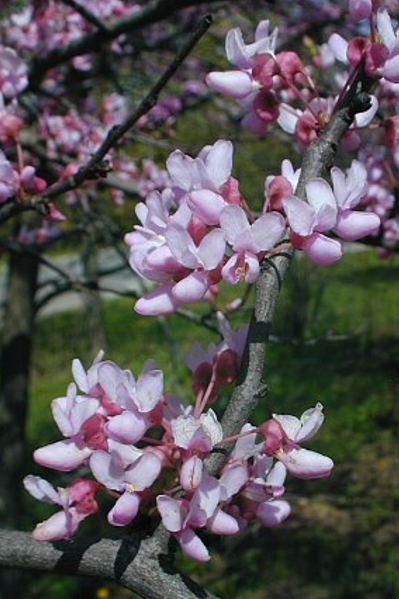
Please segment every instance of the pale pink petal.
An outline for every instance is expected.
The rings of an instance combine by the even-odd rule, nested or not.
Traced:
[[[179,303],[172,293],[173,283],[171,282],[166,282],[145,295],[137,301],[134,308],[137,313],[144,315],[149,315],[153,316],[158,315],[173,313],[179,305]]]
[[[334,55],[337,60],[346,64],[348,63],[347,54],[348,42],[340,35],[334,32],[330,37],[328,41],[328,45],[334,54]]]
[[[283,199],[283,205],[287,216],[288,222],[292,230],[300,236],[305,237],[312,233],[315,220],[315,214],[310,205],[295,196],[291,196]]]
[[[120,443],[109,438],[108,441],[108,451],[112,458],[118,462],[120,462],[123,468],[127,467],[139,458],[142,454],[142,450],[139,449],[132,445],[128,445]]]
[[[294,134],[299,117],[303,114],[303,112],[288,105],[283,103],[279,104],[279,115],[277,119],[277,122],[281,128],[285,131],[290,134]]]
[[[197,456],[193,455],[185,461],[183,463],[181,467],[180,476],[180,483],[184,490],[189,491],[193,491],[197,488],[200,483],[202,477],[203,469],[203,461]]]
[[[173,274],[177,272],[181,269],[181,265],[178,261],[168,245],[166,243],[149,251],[145,252],[142,263],[142,268],[144,269],[143,276],[147,275],[153,280],[158,280],[162,281],[165,277],[165,273],[169,274]],[[139,253],[135,252],[134,254],[135,258]]]
[[[380,35],[385,46],[386,46],[390,49],[394,47],[396,43],[396,37],[394,29],[392,23],[391,18],[387,10],[378,10],[377,15],[376,22],[378,31]]]
[[[236,519],[219,508],[217,508],[214,513],[209,519],[207,523],[207,528],[215,534],[226,535],[233,535],[239,533],[240,528]]]
[[[273,248],[275,245],[281,238],[285,230],[285,220],[282,215],[276,212],[271,212],[262,216],[255,221],[251,227],[251,231],[255,241],[259,248],[259,250],[267,250]]]
[[[208,561],[210,557],[209,553],[206,547],[200,538],[196,535],[192,529],[188,528],[176,535],[176,537],[181,547],[183,552],[190,558],[197,561]]]
[[[237,66],[242,69],[246,69],[250,68],[252,64],[250,59],[248,59],[242,34],[241,30],[238,28],[234,28],[228,32],[226,37],[225,48],[228,61],[235,66]]]
[[[59,494],[49,482],[42,478],[37,476],[32,475],[28,475],[23,479],[23,483],[25,488],[34,498],[46,503],[51,504],[56,504],[60,505],[61,502]]]
[[[282,462],[276,462],[270,470],[267,475],[266,480],[267,485],[273,489],[273,496],[282,495],[284,492],[284,484],[287,474],[287,470],[285,466]]]
[[[159,475],[161,468],[161,463],[159,459],[155,454],[149,452],[144,454],[127,469],[125,474],[126,480],[132,488],[133,491],[142,491],[152,485]]]
[[[298,478],[305,480],[323,478],[329,476],[334,465],[333,461],[328,457],[316,452],[302,448],[299,449],[293,448],[288,451],[278,456],[290,473]]]
[[[220,478],[220,483],[222,488],[221,493],[221,499],[225,501],[229,499],[239,492],[241,488],[245,485],[249,477],[247,468],[241,464],[237,464],[230,466],[225,470]],[[252,435],[248,435],[249,439]]]
[[[85,397],[76,398],[70,395],[69,396],[53,400],[51,406],[53,417],[61,432],[66,437],[71,437],[75,435],[79,432],[82,425],[86,420],[95,414],[99,406],[99,401],[93,398]],[[72,384],[68,390],[75,387],[75,393],[77,388]]]
[[[163,372],[160,370],[152,370],[142,374],[137,380],[135,393],[133,399],[140,412],[145,413],[152,411],[156,407],[163,396]]]
[[[105,451],[100,450],[93,452],[89,463],[91,471],[96,479],[107,488],[119,491],[123,491],[125,487],[124,480],[125,471],[122,463],[119,459],[115,458]]]
[[[336,235],[346,241],[355,241],[369,235],[373,235],[379,230],[381,223],[380,217],[374,213],[370,212],[363,212],[348,210],[340,212],[337,223],[333,230]]]
[[[224,256],[226,244],[225,241],[225,235],[223,231],[219,229],[214,229],[202,239],[198,247],[198,256],[205,270],[210,271],[216,268],[222,260]]]
[[[221,494],[221,487],[219,481],[204,472],[200,485],[197,488],[190,502],[189,516],[188,519],[191,526],[201,526],[205,525],[207,519],[212,516],[220,500]]]
[[[171,423],[172,431],[174,439],[175,444],[179,447],[186,449],[188,448],[191,442],[193,437],[200,426],[200,423],[191,416],[180,416],[173,419]]]
[[[225,233],[227,241],[234,247],[240,237],[246,232],[250,232],[251,228],[244,210],[240,206],[234,205],[227,205],[224,209],[220,216],[220,223],[222,228]]]
[[[270,501],[267,501],[260,504],[257,510],[256,516],[265,526],[269,527],[273,527],[279,524],[285,520],[290,514],[291,509],[289,503],[283,500],[274,500]]]
[[[337,167],[333,167],[331,170],[331,176],[333,185],[334,193],[338,206],[341,210],[353,208],[358,204],[360,200],[367,190],[367,171],[365,165],[356,160],[353,160],[351,166],[346,175],[342,170]]]
[[[318,178],[313,178],[306,185],[306,189],[307,201],[316,213],[316,218],[314,228],[314,230],[323,231],[331,229],[335,224],[337,216],[337,207],[335,197],[329,184],[324,179]]]
[[[148,426],[144,416],[138,413],[134,413],[130,411],[125,411],[111,418],[106,425],[106,432],[109,437],[120,443],[133,444],[139,441],[147,430]]]
[[[296,417],[291,415],[283,415],[273,414],[273,420],[277,421],[281,426],[288,439],[295,440],[297,435],[301,428],[301,424],[300,420]]]
[[[82,464],[91,455],[92,450],[87,447],[80,447],[72,439],[67,439],[37,449],[33,455],[35,461],[39,464],[46,467],[65,472],[73,470]]]
[[[231,141],[221,140],[217,140],[211,147],[205,161],[207,172],[214,186],[214,191],[220,190],[221,186],[225,184],[231,175],[232,168],[234,147]]]
[[[175,533],[182,530],[183,526],[183,513],[181,507],[181,503],[170,497],[165,495],[158,495],[156,499],[157,505],[158,510],[161,516],[163,525],[170,532]]]
[[[47,520],[38,524],[32,533],[33,538],[37,541],[45,541],[50,542],[70,538],[77,530],[79,523],[79,519],[68,514],[64,510],[54,514]]]
[[[186,229],[180,225],[176,224],[174,225],[170,225],[165,231],[165,238],[173,255],[178,262],[187,268],[194,269],[200,265],[197,256],[197,250],[192,238]]]
[[[301,427],[297,435],[293,439],[298,443],[302,443],[313,437],[318,431],[322,425],[324,421],[323,406],[321,403],[317,403],[315,407],[307,410],[301,415]]]
[[[252,434],[244,435],[237,439],[236,443],[231,455],[231,459],[241,459],[246,460],[251,457],[257,453],[257,448],[255,444],[256,438],[256,433]],[[247,433],[252,430],[257,431],[251,424],[247,424],[241,429],[240,433]]]
[[[172,292],[173,297],[176,303],[190,303],[198,301],[203,298],[210,286],[210,283],[205,272],[197,271],[192,273],[174,285]]]
[[[202,426],[211,441],[213,446],[220,442],[223,437],[223,430],[221,425],[219,422],[215,413],[211,408],[206,413],[201,414],[200,421]]]
[[[331,239],[320,233],[315,233],[308,238],[307,238],[302,247],[303,251],[314,264],[321,266],[331,265],[342,257],[342,247],[338,241]]]
[[[370,124],[376,113],[378,109],[379,105],[377,98],[373,95],[370,95],[371,103],[371,107],[367,111],[360,113],[355,114],[355,121],[356,127],[360,128],[365,127]]]
[[[195,190],[190,193],[187,198],[187,204],[196,216],[206,225],[218,225],[220,221],[220,217],[222,210],[226,207],[226,203],[220,194],[206,189],[202,189],[200,190]]]
[[[230,98],[237,99],[241,99],[247,96],[252,90],[252,79],[248,73],[243,71],[226,71],[224,72],[211,72],[206,77],[206,84],[212,89]]]
[[[383,73],[384,78],[393,83],[399,83],[399,54],[395,54],[389,58],[385,63]]]
[[[88,392],[89,390],[87,382],[87,375],[85,370],[80,360],[74,359],[72,362],[72,372],[75,380],[79,388],[84,392]]]
[[[174,185],[185,191],[189,191],[192,187],[193,175],[193,171],[195,170],[194,159],[186,155],[180,150],[175,150],[169,157],[166,162],[166,167]]]
[[[108,523],[114,526],[127,526],[137,515],[140,503],[140,497],[135,493],[124,492],[119,498],[112,509],[108,514]]]

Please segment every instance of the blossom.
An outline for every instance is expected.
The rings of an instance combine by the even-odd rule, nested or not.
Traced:
[[[13,99],[26,87],[28,82],[27,75],[27,66],[19,57],[15,50],[9,47],[0,46],[0,92],[8,99]]]
[[[312,438],[319,430],[324,420],[322,404],[318,403],[315,407],[305,411],[299,419],[290,415],[273,415],[273,419],[260,428],[266,439],[264,449],[268,455],[272,452],[275,457],[280,460],[289,472],[300,479],[316,479],[328,476],[333,468],[333,461],[328,457],[313,451],[302,448],[300,444]],[[280,430],[280,434],[274,432],[276,439],[272,450],[268,440],[268,436],[270,429],[274,430],[276,424]]]
[[[96,479],[107,488],[118,491],[120,495],[108,516],[108,522],[115,526],[124,526],[128,524],[136,517],[140,504],[143,492],[155,482],[161,470],[161,463],[158,457],[152,453],[143,453],[134,461],[126,467],[122,459],[118,456],[100,450],[93,453],[90,459],[90,467]]]
[[[61,488],[55,490],[53,486],[45,480],[38,476],[28,475],[23,481],[26,490],[35,498],[46,503],[58,505],[62,508],[61,511],[57,512],[45,521],[38,524],[32,534],[36,541],[54,541],[62,539],[67,539],[75,533],[80,523],[88,516],[94,514],[98,511],[98,505],[94,498],[94,494],[99,490],[100,485],[93,481],[81,479],[77,479],[71,482],[65,489]]]
[[[259,274],[259,260],[257,256],[262,252],[271,249],[281,238],[285,229],[285,220],[278,212],[271,212],[263,215],[250,224],[242,208],[238,206],[229,206],[224,209],[221,215],[221,229],[225,233],[226,239],[234,252],[222,269],[222,277],[230,283],[234,284],[242,280],[252,284],[256,280]]]
[[[375,233],[380,225],[380,219],[378,215],[371,212],[362,212],[353,210],[360,202],[367,189],[367,172],[364,166],[358,161],[354,160],[346,174],[336,166],[331,169],[333,188],[325,181],[320,178],[311,179],[306,185],[307,203],[293,195],[282,200],[289,224],[292,230],[291,239],[294,246],[303,251],[315,264],[322,265],[332,264],[342,256],[342,249],[339,242],[326,236],[322,233],[330,230],[342,239],[348,241],[353,241]]]
[[[197,450],[203,452],[210,452],[214,446],[222,440],[223,436],[222,428],[214,411],[210,408],[206,413],[201,414],[199,418],[190,415],[180,416],[172,421],[171,424],[175,445],[184,449]]]

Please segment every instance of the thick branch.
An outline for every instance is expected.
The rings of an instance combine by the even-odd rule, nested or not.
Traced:
[[[147,599],[217,599],[216,597],[174,569],[168,560],[161,542],[153,537],[143,540],[136,537],[128,537],[118,540],[102,539],[61,541],[54,543],[41,543],[33,540],[30,534],[22,532],[0,530],[0,566],[20,569],[33,570],[98,578],[116,582]]]

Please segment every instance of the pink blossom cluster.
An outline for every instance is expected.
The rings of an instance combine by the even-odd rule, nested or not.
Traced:
[[[24,481],[25,487],[35,499],[58,506],[59,510],[37,526],[32,535],[38,541],[51,541],[68,538],[74,534],[83,520],[99,510],[96,493],[103,492],[114,503],[108,514],[108,523],[118,527],[129,525],[141,511],[157,512],[167,530],[172,533],[187,556],[195,560],[205,561],[211,557],[200,532],[204,530],[217,535],[233,535],[239,533],[250,521],[258,521],[268,527],[281,523],[290,513],[290,505],[283,497],[287,472],[301,479],[313,479],[328,476],[333,466],[330,458],[302,447],[319,429],[324,419],[321,403],[304,412],[300,419],[293,416],[275,414],[258,428],[247,423],[236,438],[224,438],[222,427],[214,410],[208,406],[215,400],[220,387],[235,380],[241,356],[245,331],[234,332],[222,318],[224,340],[217,346],[210,346],[206,351],[196,346],[188,358],[193,374],[193,389],[196,397],[194,406],[186,405],[176,397],[164,393],[162,372],[149,361],[137,379],[128,371],[109,361],[105,361],[101,352],[87,372],[78,359],[73,362],[74,383],[70,384],[66,396],[52,401],[53,416],[64,439],[35,450],[34,459],[38,464],[62,472],[78,471],[78,476],[64,488],[56,488],[39,476],[28,475]],[[216,448],[235,439],[235,447],[218,475],[212,476],[206,471],[206,459]]]
[[[155,192],[149,195],[146,202],[137,206],[136,213],[141,223],[135,227],[133,232],[126,235],[125,240],[130,249],[130,266],[140,275],[157,283],[157,287],[148,293],[136,303],[136,309],[139,313],[149,315],[173,312],[182,303],[197,301],[211,294],[222,279],[233,285],[239,281],[254,282],[259,274],[259,261],[281,238],[285,228],[285,221],[281,214],[273,211],[256,218],[246,205],[240,194],[237,181],[231,176],[233,152],[232,142],[220,140],[213,145],[204,148],[195,159],[177,150],[171,154],[166,164],[171,186],[161,193]]]
[[[53,0],[40,0],[40,2],[30,2],[22,9],[12,14],[3,30],[6,43],[12,45],[24,54],[33,52],[37,55],[44,56],[54,49],[64,46],[92,30],[96,27],[75,10],[67,5]],[[95,17],[104,23],[120,18],[137,9],[138,5],[118,0],[107,0],[107,2],[99,2],[95,0],[80,0],[79,3]],[[86,68],[90,65],[85,58],[79,57],[73,60],[75,68]]]
[[[324,179],[318,178],[310,179],[306,186],[307,203],[295,196],[283,198],[283,204],[291,230],[290,237],[294,247],[303,251],[314,264],[321,265],[328,265],[338,260],[342,255],[342,246],[338,240],[325,235],[324,232],[329,231],[342,240],[347,241],[355,241],[369,235],[375,234],[380,229],[380,217],[373,212],[353,210],[359,205],[367,190],[367,172],[365,167],[361,162],[354,160],[346,174],[336,166],[331,169],[332,188]]]
[[[307,203],[294,196],[299,175],[288,160],[283,161],[282,175],[274,177],[267,177],[265,185],[266,197],[261,215],[257,217],[248,207],[240,193],[238,183],[231,175],[233,147],[230,141],[219,140],[212,146],[205,147],[195,159],[178,150],[172,153],[166,163],[170,184],[163,191],[149,194],[146,201],[137,206],[136,213],[141,223],[124,237],[130,249],[130,266],[140,276],[156,283],[155,287],[136,302],[135,311],[145,315],[167,314],[174,311],[182,304],[211,298],[221,280],[233,285],[239,282],[254,283],[259,275],[261,260],[270,253],[281,240],[288,224],[292,243],[296,248],[303,251],[316,265],[327,265],[338,260],[342,254],[340,242],[325,235],[330,232],[346,241],[352,241],[376,233],[380,224],[380,218],[374,213],[354,210],[367,191],[367,171],[360,162],[354,160],[347,174],[337,167],[332,168],[333,190],[327,182],[319,178],[309,181],[306,187]]]
[[[23,169],[19,173],[8,160],[2,151],[0,151],[0,203],[5,201],[10,198],[15,197],[23,200],[25,194],[33,195],[42,191],[46,188],[46,184],[44,180],[36,176],[34,167],[30,166],[23,167]]]
[[[290,51],[281,51],[276,53],[277,29],[270,33],[270,21],[263,21],[256,27],[255,40],[252,44],[245,44],[241,31],[238,27],[228,32],[225,43],[227,60],[239,69],[229,71],[208,73],[206,81],[211,88],[227,97],[240,100],[244,114],[242,126],[254,133],[262,135],[268,131],[270,125],[275,122],[286,132],[295,135],[297,142],[302,149],[316,139],[320,130],[324,127],[333,113],[337,100],[332,96],[323,97],[311,76],[312,68],[303,64],[297,53]],[[356,115],[355,122],[345,137],[345,144],[353,149],[361,143],[355,133],[356,128],[366,127],[372,120],[378,108],[378,102],[373,96],[371,106],[366,112]],[[333,49],[325,46],[320,57],[319,65],[328,66],[334,61]]]

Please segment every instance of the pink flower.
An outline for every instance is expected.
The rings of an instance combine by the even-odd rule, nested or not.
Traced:
[[[225,234],[227,241],[234,252],[222,269],[222,277],[230,283],[234,284],[243,280],[248,283],[253,283],[257,279],[259,272],[259,263],[258,254],[271,249],[281,238],[285,229],[285,220],[278,212],[270,212],[260,217],[251,225],[243,209],[238,206],[228,206],[222,211],[220,219],[221,227]]]
[[[292,230],[291,239],[294,247],[303,251],[317,265],[328,265],[341,258],[342,252],[341,246],[338,241],[329,238],[322,233],[331,230],[338,236],[347,241],[353,241],[375,233],[381,224],[379,216],[371,212],[361,212],[353,210],[359,203],[366,192],[367,186],[367,173],[365,167],[359,162],[354,160],[346,174],[335,166],[331,171],[333,188],[322,179],[316,178],[310,180],[306,186],[307,203],[294,196],[284,199],[283,203],[289,224]]]
[[[26,87],[28,82],[27,75],[27,66],[18,56],[14,49],[8,47],[0,46],[0,92],[8,99],[13,99]]]
[[[168,531],[174,534],[184,553],[192,559],[199,561],[208,561],[210,556],[206,546],[194,531],[198,528],[206,527],[220,534],[235,534],[238,530],[238,525],[234,518],[218,509],[218,505],[221,497],[221,487],[219,482],[214,478],[203,472],[201,481],[190,500],[184,499],[174,499],[165,495],[158,495],[157,500],[157,507],[162,519],[163,524]]]
[[[324,420],[323,407],[319,402],[315,407],[305,411],[302,415],[300,419],[290,415],[273,415],[273,419],[281,427],[282,433],[280,445],[275,451],[274,456],[282,462],[289,472],[298,478],[305,479],[315,479],[325,477],[329,475],[334,465],[332,460],[328,457],[313,451],[302,448],[299,445],[311,438],[316,434]]]
[[[222,428],[213,410],[209,409],[206,413],[200,415],[198,419],[191,415],[179,416],[175,419],[171,421],[171,425],[174,439],[176,446],[188,450],[196,450],[202,452],[209,453],[215,445],[221,441],[223,437],[223,433]]]
[[[124,526],[128,524],[136,517],[140,504],[143,492],[151,486],[158,477],[161,471],[161,463],[158,457],[152,453],[144,453],[131,464],[127,468],[119,457],[108,453],[104,451],[95,451],[90,459],[90,467],[96,479],[108,489],[112,489],[121,493],[114,506],[108,515],[108,521],[111,525],[118,526]]]
[[[81,521],[90,515],[95,514],[98,510],[98,505],[94,498],[94,494],[99,490],[100,485],[93,481],[81,479],[77,479],[71,482],[65,489],[59,487],[57,491],[47,481],[37,476],[30,475],[24,478],[24,485],[27,491],[35,498],[46,503],[62,506],[62,510],[56,513],[45,521],[38,524],[32,534],[36,541],[54,541],[68,538],[75,533]]]

